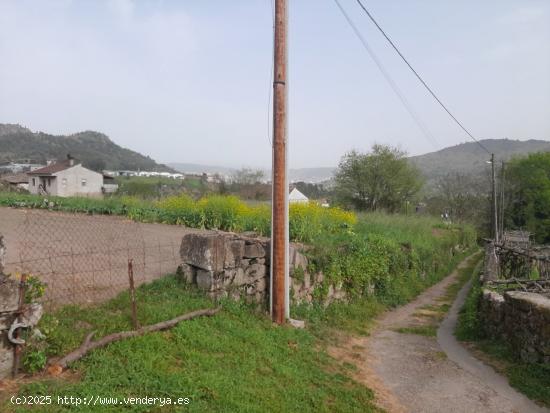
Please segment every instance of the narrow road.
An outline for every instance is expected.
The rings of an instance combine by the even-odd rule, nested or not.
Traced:
[[[330,354],[343,361],[358,366],[353,377],[374,390],[379,407],[389,412],[411,412],[432,413],[453,412],[513,413],[550,412],[538,406],[509,386],[507,380],[471,356],[456,340],[453,335],[458,313],[467,294],[468,285],[461,290],[437,333],[437,338],[429,335],[404,333],[396,331],[403,328],[422,332],[431,311],[444,303],[447,287],[457,281],[458,274],[456,270],[446,278],[423,293],[412,302],[393,311],[385,313],[378,321],[377,326],[369,337],[351,337],[338,347],[330,349]],[[467,265],[466,259],[459,267]]]

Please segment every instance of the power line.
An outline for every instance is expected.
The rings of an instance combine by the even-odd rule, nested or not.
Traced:
[[[395,44],[378,23],[362,2],[361,0],[356,0],[356,1],[369,18],[374,24],[405,63],[421,83],[437,102],[463,131],[475,142],[488,153],[491,153],[482,143],[478,141],[468,129],[456,118],[442,101],[428,85],[420,75],[413,67],[401,52]]]
[[[437,141],[426,125],[419,116],[405,97],[380,60],[368,43],[364,37],[340,3],[339,0],[334,0],[346,20],[362,44],[364,48],[368,53],[392,89],[424,135],[436,149],[439,148]]]

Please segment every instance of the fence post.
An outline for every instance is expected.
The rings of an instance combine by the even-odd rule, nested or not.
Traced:
[[[26,288],[27,274],[22,274],[19,286],[19,300],[17,314],[17,321],[21,322],[21,316],[24,310],[25,298]],[[22,349],[20,344],[15,344],[14,349],[13,374],[14,379],[17,375],[19,369],[20,359]],[[14,331],[14,338],[19,338],[20,334],[20,330],[18,329]]]
[[[139,323],[137,317],[136,297],[135,290],[134,280],[133,267],[133,260],[129,258],[128,263],[128,273],[130,290],[130,294],[132,310],[132,319],[133,327],[135,330],[139,329]]]

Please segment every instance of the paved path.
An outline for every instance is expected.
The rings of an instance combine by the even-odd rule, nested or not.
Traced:
[[[411,303],[383,315],[370,337],[352,337],[339,347],[329,350],[333,356],[358,366],[354,377],[375,391],[379,406],[390,412],[420,412],[425,413],[458,412],[462,413],[549,412],[549,410],[539,407],[509,386],[506,380],[491,369],[475,359],[457,342],[453,335],[458,311],[463,302],[468,290],[467,286],[463,288],[438,332],[438,338],[395,332],[398,328],[422,325],[422,317],[418,316],[429,306],[440,304],[448,286],[456,281],[459,274],[455,271],[446,278],[426,291]]]

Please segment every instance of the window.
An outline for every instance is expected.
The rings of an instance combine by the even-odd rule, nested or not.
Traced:
[[[47,186],[50,187],[51,185],[51,178],[48,178],[47,182]]]
[[[36,182],[35,178],[32,178],[32,186],[36,186]]]
[[[86,187],[87,183],[87,180],[86,179],[82,179],[81,181],[81,185],[82,187]]]

